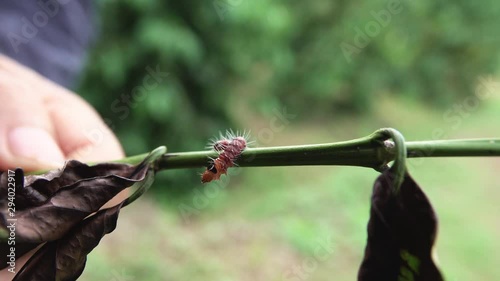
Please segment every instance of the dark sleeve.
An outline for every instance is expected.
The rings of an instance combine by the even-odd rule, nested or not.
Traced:
[[[95,14],[91,0],[0,0],[0,52],[35,70],[49,79],[67,88],[71,88],[75,85],[77,77],[84,65],[87,50],[95,34],[93,21]]]

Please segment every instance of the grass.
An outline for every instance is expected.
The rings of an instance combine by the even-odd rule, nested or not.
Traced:
[[[90,257],[81,280],[313,280],[355,280],[364,249],[372,184],[378,174],[373,170],[351,167],[288,167],[284,168],[248,168],[230,177],[229,182],[201,204],[200,212],[184,220],[176,204],[183,203],[194,205],[193,201],[182,202],[162,207],[155,198],[146,196],[122,211],[116,232],[107,236]],[[500,280],[500,254],[495,250],[500,248],[500,226],[498,222],[500,186],[497,176],[500,165],[500,158],[447,158],[447,159],[410,160],[410,172],[429,197],[439,217],[439,229],[437,245],[440,266],[447,280]],[[461,122],[460,128],[453,128],[443,117],[443,111],[430,109],[424,105],[411,104],[402,99],[382,99],[369,119],[354,118],[290,125],[283,131],[276,134],[270,145],[330,142],[365,136],[380,127],[391,126],[401,130],[408,140],[432,139],[432,130],[442,128],[450,138],[475,137],[500,137],[500,132],[494,120],[500,120],[499,99],[490,99]],[[253,133],[266,125],[266,121],[250,115]],[[207,192],[201,184],[195,199]],[[198,176],[198,171],[193,171],[193,177]]]

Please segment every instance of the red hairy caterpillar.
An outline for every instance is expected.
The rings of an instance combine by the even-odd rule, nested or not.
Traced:
[[[220,140],[214,140],[210,143],[209,147],[214,149],[220,155],[215,159],[210,159],[209,167],[207,169],[202,175],[202,183],[206,183],[214,180],[218,180],[223,174],[227,174],[227,169],[237,164],[235,162],[240,155],[247,146],[249,134],[248,133],[238,134],[239,133],[234,134],[232,131],[228,131],[225,137],[220,133]]]

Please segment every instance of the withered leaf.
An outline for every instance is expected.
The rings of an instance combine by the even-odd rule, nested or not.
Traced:
[[[88,254],[97,246],[103,236],[111,232],[115,229],[121,204],[112,208],[100,211],[91,217],[87,218],[76,227],[69,232],[61,239],[45,243],[27,263],[16,275],[14,281],[45,280],[49,281],[56,280],[75,280],[80,276],[84,269]]]
[[[432,248],[435,241],[437,229],[437,219],[433,209],[426,196],[410,175],[406,174],[397,196],[392,191],[392,183],[394,179],[393,170],[388,170],[378,177],[374,185],[371,202],[370,219],[368,225],[368,239],[365,251],[365,255],[358,274],[358,280],[363,281],[439,281],[443,280],[442,276],[433,261],[431,255]]]
[[[81,274],[84,268],[88,253],[97,246],[103,236],[115,229],[120,208],[132,202],[147,190],[154,180],[155,161],[166,152],[166,147],[159,147],[153,151],[139,164],[135,166],[126,164],[106,163],[91,166],[75,161],[69,161],[62,170],[51,171],[43,175],[22,177],[22,171],[16,169],[16,174],[15,209],[16,228],[15,233],[15,253],[17,257],[39,246],[36,252],[16,276],[14,280],[76,280]],[[11,211],[7,207],[12,200],[6,198],[7,192],[8,172],[0,172],[0,231],[0,269],[5,268],[7,264],[7,255],[10,250],[5,235],[8,231],[6,222]],[[136,188],[132,195],[115,207],[98,211],[103,205],[124,189],[132,186]]]
[[[62,188],[75,183],[80,180],[85,179],[89,179],[113,175],[129,178],[133,172],[137,170],[137,167],[132,165],[115,163],[104,163],[92,166],[86,165],[77,161],[68,161],[63,169],[59,169],[53,170],[41,175],[26,175],[23,180],[16,179],[16,185],[24,183],[24,188],[16,188],[16,197],[15,195],[16,210],[22,210],[41,205],[54,195],[55,192]],[[8,173],[0,171],[0,198],[7,198],[7,183]],[[15,173],[16,177],[22,176],[22,169],[16,169]]]
[[[146,165],[139,166],[140,168],[125,164],[103,164],[90,167],[77,161],[69,161],[63,170],[58,172],[49,172],[47,176],[27,176],[25,180],[26,184],[24,188],[16,188],[16,207],[15,217],[17,221],[16,226],[16,242],[40,243],[59,239],[73,226],[89,215],[97,211],[107,202],[124,189],[143,179],[148,169]],[[0,204],[0,220],[6,221],[10,213],[5,206],[6,201],[2,199],[4,204]],[[6,230],[6,224],[3,223],[0,227]],[[111,173],[106,174],[105,169],[109,169]],[[1,176],[6,176],[4,172]]]

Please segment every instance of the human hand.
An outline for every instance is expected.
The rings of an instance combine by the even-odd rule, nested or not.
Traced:
[[[124,154],[118,141],[112,132],[104,123],[95,110],[79,96],[63,88],[48,80],[31,70],[4,56],[0,55],[0,170],[19,167],[28,171],[51,168],[61,168],[65,159],[76,159],[84,162],[113,160],[122,158]]]
[[[63,167],[65,159],[76,159],[84,162],[105,161],[123,158],[124,154],[120,144],[112,132],[104,123],[95,110],[80,97],[48,80],[31,70],[4,56],[0,55],[0,170],[5,170],[20,167],[27,171]],[[105,207],[111,206],[116,204],[125,198],[127,192],[122,192],[114,199],[107,203]],[[15,276],[6,269],[0,271],[0,280],[10,280]],[[16,267],[21,268],[33,251],[17,259]]]

